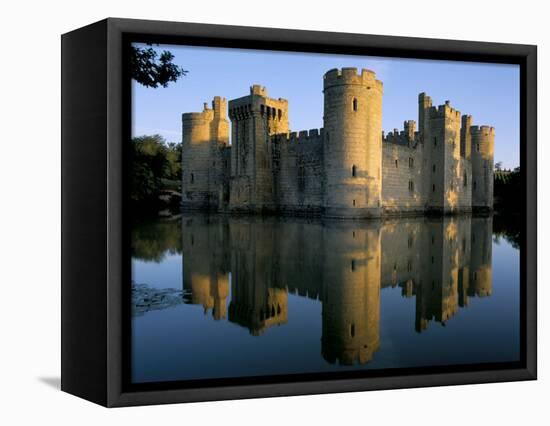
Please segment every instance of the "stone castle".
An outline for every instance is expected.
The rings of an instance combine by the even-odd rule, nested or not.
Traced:
[[[491,211],[493,206],[493,157],[495,132],[492,126],[472,126],[472,118],[452,108],[449,102],[434,108],[431,98],[424,93],[419,94],[418,131],[414,120],[405,121],[403,131],[394,130],[385,135],[382,129],[382,107],[383,85],[371,70],[350,68],[328,70],[323,79],[324,107],[323,128],[297,132],[289,132],[288,100],[268,98],[266,89],[258,85],[251,86],[249,95],[227,102],[225,98],[215,97],[210,109],[206,103],[201,113],[186,113],[182,115],[182,208],[228,212],[311,214],[332,217],[362,218],[414,214],[448,214],[476,211]]]

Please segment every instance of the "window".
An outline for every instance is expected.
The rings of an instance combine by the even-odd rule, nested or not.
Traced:
[[[476,187],[476,181],[474,181],[473,184],[473,188],[475,191]]]
[[[282,110],[280,109],[278,109],[278,119],[281,120],[282,116]]]
[[[432,192],[435,192],[435,184],[433,184],[432,187]]]
[[[436,165],[434,164],[433,163],[432,170],[434,174],[436,170]]]
[[[354,198],[353,202],[353,206],[357,205],[356,204],[356,200]]]
[[[409,180],[408,186],[409,192],[413,192],[414,190],[414,182],[411,180]]]
[[[358,109],[358,103],[356,98],[354,98],[353,101],[353,111],[357,111]]]
[[[354,164],[352,167],[352,177],[356,177],[356,167]]]
[[[468,174],[464,173],[464,178],[463,176],[464,183],[464,187],[467,187],[467,175]]]
[[[437,146],[437,139],[435,136],[433,140],[434,146]]]
[[[356,325],[352,324],[350,326],[350,336],[353,338],[355,335],[355,326]]]
[[[414,166],[414,160],[411,156],[409,159],[409,168],[413,168]]]
[[[194,175],[192,172],[190,175],[190,183],[194,183]]]
[[[398,168],[398,161],[396,158],[395,163],[395,167]]]
[[[355,271],[355,260],[351,260],[351,270],[352,272]]]
[[[480,146],[478,142],[476,145],[476,149],[478,153],[480,150]]]

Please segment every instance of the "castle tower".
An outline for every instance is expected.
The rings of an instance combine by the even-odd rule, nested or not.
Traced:
[[[427,121],[429,118],[429,111],[432,106],[432,99],[423,92],[419,94],[418,101],[419,105],[418,110],[419,118],[418,116],[419,133],[421,140],[424,136],[425,130],[427,126]]]
[[[342,222],[329,224],[323,229],[324,237],[324,256],[331,261],[324,262],[323,277],[322,306],[322,355],[328,362],[349,365],[357,363],[363,364],[371,361],[379,346],[381,263],[381,247],[380,226],[377,222],[368,228],[355,229],[355,226]]]
[[[493,206],[493,190],[494,146],[495,132],[493,127],[485,126],[471,126],[471,133],[472,193],[472,209],[476,211],[487,212],[492,210]]]
[[[182,207],[188,209],[218,209],[219,193],[223,179],[222,149],[227,146],[229,139],[229,123],[226,118],[227,104],[225,98],[215,97],[210,108],[205,102],[203,111],[199,113],[188,113],[182,114]]]
[[[380,215],[382,177],[381,173],[382,161],[382,102],[383,86],[372,71],[363,69],[359,75],[356,68],[343,68],[342,70],[334,69],[327,72],[324,77],[324,154],[325,188],[324,194],[325,212],[326,216],[345,217],[375,217]]]
[[[460,194],[463,187],[463,176],[460,158],[461,119],[460,112],[450,106],[450,102],[446,101],[444,105],[433,107],[426,111],[430,115],[425,120],[425,125],[423,131],[423,139],[425,146],[428,180],[429,184],[427,188],[427,205],[429,210],[441,213],[450,213],[457,212],[461,207]]]
[[[258,85],[253,85],[248,96],[229,101],[229,113],[232,124],[231,177],[230,208],[234,210],[240,209],[253,212],[260,212],[274,208],[273,189],[272,148],[270,141],[272,135],[282,133],[288,133],[288,102],[284,99],[273,99],[268,97],[266,89]]]

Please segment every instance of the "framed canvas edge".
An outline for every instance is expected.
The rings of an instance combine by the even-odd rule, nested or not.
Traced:
[[[107,18],[107,91],[108,95],[107,112],[107,236],[106,259],[108,272],[106,297],[107,311],[107,407],[268,397],[406,388],[530,380],[537,378],[536,309],[537,264],[536,251],[537,212],[536,207],[536,127],[537,53],[536,46],[526,45],[369,35],[201,24]],[[468,372],[303,382],[136,392],[124,392],[121,379],[123,367],[122,348],[123,331],[122,292],[122,218],[121,209],[123,169],[122,160],[122,55],[123,35],[131,33],[190,37],[229,38],[244,40],[279,43],[313,44],[317,47],[324,45],[334,48],[344,45],[371,48],[376,52],[387,51],[399,56],[406,52],[420,52],[415,57],[436,58],[450,56],[482,60],[486,59],[511,58],[525,68],[524,96],[525,118],[522,134],[523,171],[526,191],[525,270],[526,322],[523,326],[526,340],[526,368]]]

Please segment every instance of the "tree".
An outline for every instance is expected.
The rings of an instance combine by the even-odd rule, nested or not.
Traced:
[[[181,144],[167,143],[161,135],[146,135],[133,138],[132,143],[132,175],[131,200],[141,208],[149,210],[158,208],[161,203],[159,196],[166,190],[177,193],[181,192]]]
[[[151,47],[143,48],[131,46],[131,77],[136,81],[146,87],[157,88],[158,86],[167,87],[170,82],[176,82],[179,77],[187,75],[188,71],[173,63],[174,56],[171,52],[164,50],[159,56],[157,51]]]
[[[494,165],[494,169],[497,171],[501,171],[502,169],[502,162],[498,162]]]

